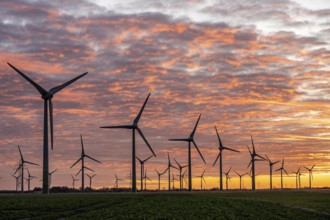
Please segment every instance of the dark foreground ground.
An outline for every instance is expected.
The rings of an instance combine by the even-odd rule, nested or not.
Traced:
[[[98,193],[92,194],[88,193],[40,195],[29,194],[25,195],[0,195],[0,219],[115,219],[330,219],[330,191],[326,190],[313,191],[277,191],[269,192],[265,191],[251,192],[197,192],[189,193],[185,192],[181,193],[139,193],[135,194],[127,193]]]

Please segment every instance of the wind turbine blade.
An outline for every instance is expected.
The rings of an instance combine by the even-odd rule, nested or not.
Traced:
[[[85,75],[89,73],[87,72],[84,73],[74,78],[63,84],[59,86],[57,86],[51,89],[50,92],[53,94],[55,94],[63,89],[77,80],[84,76]]]
[[[142,131],[138,126],[137,128],[136,128],[138,132],[148,147],[154,156],[156,157],[156,155],[148,142],[144,135]]]
[[[150,156],[143,161],[145,162],[149,160],[149,159],[153,157],[153,155]]]
[[[279,171],[283,168],[278,168],[280,169],[278,169],[274,171]]]
[[[100,161],[93,158],[87,155],[84,156],[92,160],[101,164],[101,162]]]
[[[205,160],[198,147],[194,140],[192,141],[195,147],[202,159],[204,163],[205,164],[206,164]]]
[[[136,125],[139,121],[146,105],[149,98],[151,94],[149,93],[141,109],[140,110],[140,111],[137,116],[134,120],[134,122]]]
[[[140,158],[136,156],[136,160],[137,158],[138,160],[142,165],[143,162]]]
[[[170,141],[185,141],[186,142],[190,140],[186,139],[167,139]]]
[[[255,150],[254,143],[252,135],[251,136],[251,140],[253,149],[253,153],[255,153]]]
[[[201,176],[203,177],[205,172],[205,168]]]
[[[251,160],[247,167],[248,168],[249,168],[252,162],[252,160]]]
[[[230,148],[227,147],[223,147],[224,150],[227,150],[235,152],[240,152],[240,151]]]
[[[309,171],[311,170],[305,166],[302,166]]]
[[[169,165],[173,168],[179,170],[178,168],[172,165]]]
[[[19,144],[18,147],[21,159],[22,163],[24,160],[24,159],[20,149],[20,148]]]
[[[52,99],[49,99],[49,109],[50,125],[51,141],[51,149],[53,150],[54,135],[52,134],[54,134],[53,129],[53,106]]]
[[[92,177],[90,175],[86,173],[86,175],[90,178]]]
[[[70,168],[74,167],[82,158],[79,158]]]
[[[84,151],[84,147],[82,135],[80,135],[81,141],[82,155],[85,155]]]
[[[26,163],[39,166],[39,164],[33,163],[34,162],[24,161],[24,163]]]
[[[22,164],[23,163],[21,163],[14,173],[13,175],[15,175],[20,168],[21,168]]]
[[[81,168],[75,176],[77,176],[82,170]]]
[[[97,175],[95,174],[92,176],[90,177],[92,178]]]
[[[155,170],[159,176],[161,175],[156,169]]]
[[[84,168],[93,172],[96,172],[94,170],[85,166],[84,167]]]
[[[277,161],[272,163],[274,165],[280,162],[280,160]]]
[[[214,126],[215,128],[218,139],[219,145],[221,150],[223,147],[220,136],[219,134],[216,126]]]
[[[251,156],[252,156],[252,153],[249,147],[247,145],[247,148]]]
[[[285,169],[283,167],[284,172],[289,176],[289,175]]]
[[[49,174],[51,174],[55,173],[58,169],[56,169]]]
[[[199,121],[201,117],[201,114],[200,114],[194,128],[190,136],[190,138],[193,138],[197,128]]]
[[[283,157],[282,164],[282,168],[284,165],[284,159]]]
[[[22,72],[15,67],[9,63],[6,63],[11,67],[19,74],[34,86],[38,91],[41,95],[43,95],[47,94],[47,91],[31,79]]]
[[[205,184],[206,182],[204,178],[203,176],[202,179],[204,182]]]
[[[316,164],[314,164],[311,169],[312,171],[313,169],[314,168]]]
[[[234,170],[233,170],[239,177],[241,175],[239,174]]]
[[[180,165],[174,157],[174,160],[180,169],[181,166]]]
[[[267,155],[265,155],[265,156],[269,162],[270,164],[271,162]]]
[[[213,164],[214,167],[216,163],[220,157],[220,153],[218,153],[218,155],[216,159]]]
[[[262,160],[268,160],[262,156],[258,154],[254,154],[260,158],[264,159]]]
[[[113,129],[132,129],[132,125],[120,125],[116,126],[103,126],[99,128],[107,128],[110,129],[108,128]]]

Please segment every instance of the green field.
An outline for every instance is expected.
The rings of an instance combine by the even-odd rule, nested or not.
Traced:
[[[40,195],[33,194],[19,195],[0,195],[0,219],[21,219],[25,218],[34,219],[330,219],[330,191],[326,190],[314,191],[277,191],[269,192],[265,191],[251,192],[196,192],[190,193],[186,192],[162,193],[88,193]]]

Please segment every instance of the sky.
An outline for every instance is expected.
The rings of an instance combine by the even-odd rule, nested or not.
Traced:
[[[285,168],[291,176],[284,179],[284,187],[295,187],[295,179],[292,172],[303,166],[312,167],[315,163],[313,185],[319,187],[330,186],[330,88],[330,2],[326,0],[253,0],[150,1],[146,0],[73,1],[3,0],[0,5],[0,189],[15,189],[15,179],[10,176],[17,166],[19,157],[17,145],[20,145],[25,160],[42,164],[43,103],[38,92],[26,81],[8,66],[8,61],[48,90],[82,73],[90,73],[54,96],[54,150],[50,152],[50,170],[59,169],[52,177],[52,186],[72,186],[71,175],[78,172],[79,167],[69,168],[80,157],[80,134],[84,137],[85,150],[87,154],[101,161],[101,165],[87,160],[86,165],[95,170],[94,187],[112,187],[115,180],[115,173],[124,180],[118,186],[128,186],[129,181],[127,177],[131,168],[131,132],[126,130],[106,130],[98,127],[132,123],[148,94],[151,95],[139,124],[157,156],[146,163],[145,168],[153,181],[148,184],[148,188],[155,188],[157,184],[157,175],[154,169],[162,171],[167,167],[167,152],[181,164],[187,164],[187,143],[168,142],[168,138],[186,138],[190,134],[199,115],[203,114],[194,139],[207,162],[205,166],[194,147],[192,151],[193,175],[193,188],[201,187],[198,177],[205,168],[206,188],[219,187],[219,165],[212,166],[218,154],[218,145],[214,126],[217,126],[224,145],[240,151],[240,153],[224,152],[223,164],[224,170],[231,168],[240,173],[248,172],[249,155],[246,145],[251,146],[250,135],[253,135],[257,153],[268,156],[273,161],[285,159]],[[258,162],[256,166],[257,188],[268,188],[268,162]],[[42,167],[28,165],[31,174],[39,178],[30,182],[32,187],[41,186]],[[152,155],[141,139],[137,136],[137,156],[143,159]],[[238,187],[238,179],[236,173],[231,173],[230,189]],[[308,174],[303,167],[302,186],[308,186]],[[274,186],[279,188],[279,172],[274,173]],[[245,176],[243,187],[250,188],[250,179]],[[166,186],[167,177],[162,177],[162,188]]]

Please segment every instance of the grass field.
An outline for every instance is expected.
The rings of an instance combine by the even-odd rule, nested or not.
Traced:
[[[23,195],[0,195],[0,219],[21,219],[25,218],[34,219],[330,219],[330,191],[326,190],[322,190],[314,191],[276,191],[270,192],[266,191],[250,192],[196,192],[190,193],[186,192],[180,193],[139,193],[135,194],[129,193],[88,193],[40,195],[31,194]]]

